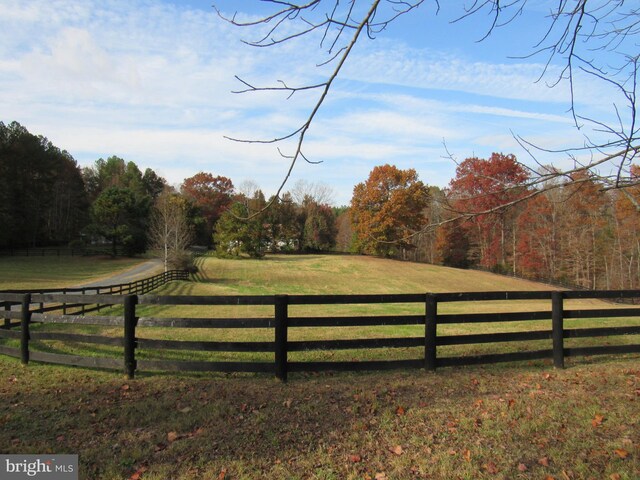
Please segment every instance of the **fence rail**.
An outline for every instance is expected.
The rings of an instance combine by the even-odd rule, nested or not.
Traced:
[[[383,295],[316,295],[224,296],[164,296],[128,294],[124,295],[72,295],[48,292],[34,293],[0,292],[0,305],[20,303],[21,311],[0,310],[0,317],[5,319],[4,329],[0,328],[0,338],[20,343],[19,348],[0,344],[0,353],[16,357],[26,364],[31,360],[59,364],[123,370],[132,379],[136,372],[157,370],[178,371],[245,372],[271,373],[284,382],[290,372],[341,370],[357,371],[418,368],[433,371],[441,367],[546,359],[553,359],[554,367],[563,368],[566,357],[580,355],[640,353],[640,323],[640,308],[612,308],[592,310],[569,310],[564,307],[565,299],[611,298],[640,298],[640,291],[548,291],[544,292],[495,292]],[[149,305],[273,306],[273,316],[266,318],[170,318],[138,316],[140,307]],[[313,340],[289,340],[289,329],[296,328],[378,326],[394,326],[398,325],[424,325],[424,335],[414,337]],[[200,341],[141,338],[137,336],[137,327],[194,328],[208,329],[245,328],[272,330],[272,341]],[[325,316],[309,317],[289,316],[289,306],[300,305],[390,304],[424,304],[424,315]],[[418,358],[357,361],[290,361],[289,352],[420,347],[423,352]],[[438,314],[438,305],[451,302],[480,302],[489,300],[550,300],[550,310],[529,312]],[[273,354],[273,361],[223,361],[139,359],[139,354],[150,350],[175,350],[199,352],[257,352]],[[476,355],[438,356],[438,346],[489,344],[500,342],[530,342],[549,341],[547,348],[533,348],[522,351]],[[30,341],[51,341],[102,345],[121,348],[119,357],[93,357],[37,351],[30,348]],[[470,330],[480,323],[515,322],[548,321],[549,329],[528,331],[443,335],[438,333],[438,325],[466,325]],[[122,328],[122,336],[114,337],[63,332],[44,332],[30,327],[39,323],[97,325]],[[71,298],[73,302],[121,306],[122,314],[109,316],[49,313],[49,304],[59,307]],[[565,319],[586,318],[605,319],[634,319],[636,325],[609,326],[593,328],[566,328]],[[566,348],[564,339],[602,337],[633,336],[630,343],[622,345],[602,345]]]
[[[87,287],[63,288],[36,289],[20,290],[13,289],[0,291],[0,295],[11,294],[23,294],[27,293],[38,294],[63,294],[67,295],[76,294],[82,295],[81,300],[85,300],[87,294],[100,295],[129,295],[138,294],[143,295],[168,282],[176,280],[189,280],[189,273],[184,270],[171,270],[156,275],[131,282],[119,284]]]

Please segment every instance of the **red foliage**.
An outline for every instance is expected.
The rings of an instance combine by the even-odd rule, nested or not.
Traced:
[[[467,222],[467,234],[475,248],[475,260],[485,267],[491,267],[506,263],[506,237],[511,235],[509,211],[503,207],[527,195],[527,190],[523,185],[528,177],[526,170],[518,163],[515,156],[493,153],[489,159],[469,158],[463,161],[456,170],[456,176],[450,183],[450,199],[453,206],[460,213],[476,215]]]
[[[181,189],[182,193],[193,201],[195,205],[199,208],[202,216],[206,221],[209,231],[211,231],[215,223],[231,204],[234,187],[232,182],[229,178],[222,176],[214,176],[210,173],[200,172],[195,175],[184,180]]]

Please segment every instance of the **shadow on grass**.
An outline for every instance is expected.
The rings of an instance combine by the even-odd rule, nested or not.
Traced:
[[[294,375],[286,385],[264,375],[144,374],[132,381],[107,372],[37,365],[21,368],[18,361],[0,360],[5,380],[0,386],[1,447],[4,453],[76,453],[80,456],[81,478],[127,478],[145,467],[144,479],[179,478],[362,478],[386,471],[387,478],[445,477],[447,471],[466,478],[485,478],[487,462],[506,478],[541,478],[574,469],[582,462],[583,471],[572,478],[601,477],[613,467],[632,476],[634,463],[605,453],[625,434],[633,444],[638,421],[634,404],[625,398],[640,386],[636,359],[599,359],[561,371],[527,365],[442,370],[432,375],[422,371],[357,374]],[[603,412],[608,421],[596,431],[590,426],[595,412]],[[536,460],[545,456],[550,460],[546,467]],[[519,464],[527,465],[527,475],[521,475]]]

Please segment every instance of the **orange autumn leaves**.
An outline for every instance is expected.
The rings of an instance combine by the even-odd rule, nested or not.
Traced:
[[[394,166],[388,164],[374,168],[366,181],[355,186],[351,206],[351,212],[358,249],[365,253],[391,256],[398,250],[409,246],[408,236],[422,228],[426,221],[423,210],[428,206],[429,196],[427,186],[418,179],[418,175],[414,169],[401,170]]]

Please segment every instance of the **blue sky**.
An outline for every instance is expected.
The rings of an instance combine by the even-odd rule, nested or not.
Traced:
[[[233,79],[236,74],[256,85],[269,86],[281,79],[293,85],[321,80],[323,71],[314,66],[327,57],[316,42],[295,43],[274,49],[258,49],[245,46],[239,40],[256,38],[257,32],[238,29],[221,21],[210,6],[211,1],[91,0],[4,0],[0,5],[0,120],[6,123],[15,120],[70,152],[82,166],[112,155],[135,161],[142,168],[151,167],[174,184],[202,170],[229,177],[238,185],[247,180],[257,183],[268,195],[274,192],[289,166],[273,145],[246,145],[227,141],[224,135],[253,139],[273,139],[300,127],[318,93],[298,94],[291,99],[280,93],[232,94],[241,86]],[[492,152],[513,153],[525,162],[528,156],[513,139],[512,132],[551,149],[583,143],[571,123],[567,84],[550,89],[544,81],[535,83],[543,68],[545,57],[514,58],[528,53],[544,31],[543,17],[548,1],[530,1],[526,15],[478,44],[491,22],[485,13],[451,25],[460,12],[459,2],[443,2],[438,16],[430,3],[395,23],[373,41],[365,40],[357,46],[310,130],[304,153],[319,165],[300,164],[293,173],[290,186],[300,179],[332,186],[335,204],[348,204],[354,184],[364,181],[374,166],[390,162],[401,168],[415,168],[425,183],[445,187],[455,173],[455,163],[446,157],[445,146],[459,161],[470,156],[488,157]],[[603,118],[611,114],[612,92],[584,78],[578,85],[578,105],[582,113]],[[251,18],[259,2],[222,0],[216,4],[230,15],[235,9]],[[563,160],[541,155],[539,161],[563,166]],[[561,67],[551,64],[549,81]],[[292,151],[291,144],[281,145],[284,154]]]

